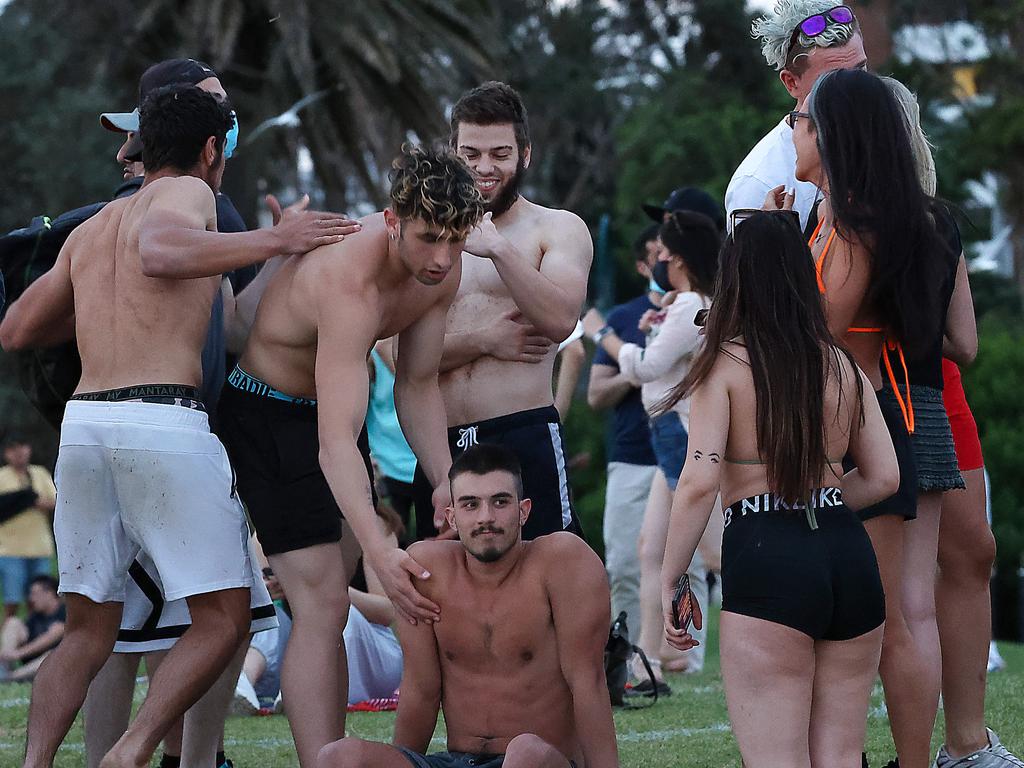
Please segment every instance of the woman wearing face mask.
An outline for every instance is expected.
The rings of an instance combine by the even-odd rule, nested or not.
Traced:
[[[686,454],[689,400],[683,398],[664,414],[654,415],[657,406],[685,377],[703,339],[694,317],[708,305],[716,276],[721,237],[715,223],[705,215],[688,211],[675,211],[659,229],[661,252],[653,273],[661,287],[668,290],[661,313],[650,311],[642,318],[640,327],[650,335],[645,348],[624,342],[612,332],[601,337],[600,346],[617,361],[622,374],[641,387],[642,401],[651,418],[652,445],[658,465],[644,517],[639,546],[641,573],[640,593],[641,619],[638,643],[651,661],[661,696],[671,692],[661,678],[662,660],[678,671],[699,671],[703,664],[703,645],[682,657],[663,647],[660,612],[659,580],[671,501]],[[693,565],[692,583],[706,597],[707,583],[703,565],[699,562]],[[634,686],[637,693],[648,693],[650,683]]]
[[[820,224],[810,243],[829,327],[835,338],[849,348],[874,388],[900,462],[901,482],[896,495],[859,512],[876,552],[886,599],[886,621],[880,671],[900,767],[924,768],[930,764],[930,740],[937,712],[940,681],[934,588],[939,520],[938,494],[924,494],[919,505],[917,469],[911,439],[916,426],[910,371],[941,352],[945,316],[942,293],[949,264],[957,259],[939,234],[917,172],[907,120],[890,87],[877,76],[861,71],[834,71],[822,76],[813,88],[802,111],[790,114],[797,157],[796,178],[819,184],[825,196],[819,211]]]

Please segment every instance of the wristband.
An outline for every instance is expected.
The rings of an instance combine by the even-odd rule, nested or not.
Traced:
[[[610,326],[606,324],[590,337],[596,345],[600,345],[602,340],[609,334],[613,333],[614,329]]]

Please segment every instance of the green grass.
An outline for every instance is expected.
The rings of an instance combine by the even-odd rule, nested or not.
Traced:
[[[669,675],[674,694],[650,709],[616,712],[615,719],[623,768],[741,768],[734,740],[729,730],[716,649],[717,612],[712,617],[706,671],[694,676]],[[282,716],[228,719],[226,732],[227,752],[238,768],[273,768],[296,765],[287,724]],[[998,732],[1006,745],[1018,754],[1024,753],[1024,646],[1007,644],[1000,646],[1010,670],[993,674],[989,681],[987,714],[989,725]],[[26,685],[0,685],[0,768],[16,767],[21,757],[29,689]],[[868,753],[872,766],[882,766],[895,755],[882,707],[880,688],[876,685],[868,731]],[[365,738],[389,740],[395,715],[358,713],[348,717],[349,734]],[[56,761],[57,768],[85,765],[80,722],[75,725]],[[941,715],[933,743],[936,749],[941,740]],[[443,738],[443,725],[434,736]]]

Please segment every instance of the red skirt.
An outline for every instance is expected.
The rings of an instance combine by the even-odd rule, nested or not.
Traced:
[[[943,398],[952,431],[960,472],[982,468],[984,464],[981,445],[975,420],[966,399],[959,369],[953,362],[943,358],[942,365],[944,383]]]

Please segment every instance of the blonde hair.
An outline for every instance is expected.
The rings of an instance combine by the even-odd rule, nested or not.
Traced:
[[[801,22],[811,16],[828,11],[841,4],[841,0],[778,0],[772,12],[754,20],[751,30],[752,37],[761,41],[763,55],[767,63],[779,71],[785,70],[790,50],[800,48],[804,54],[815,47],[824,48],[841,46],[851,40],[858,29],[856,18],[852,24],[829,24],[822,33],[812,38],[799,31],[794,42],[793,36]]]
[[[400,219],[420,218],[429,225],[441,227],[441,238],[453,241],[464,240],[481,219],[484,212],[483,201],[468,167],[449,149],[404,145],[401,154],[394,160],[390,176],[391,186],[390,192],[391,208]]]
[[[883,82],[891,89],[902,110],[907,128],[915,166],[922,189],[927,196],[934,197],[937,190],[936,168],[932,152],[932,146],[925,133],[921,124],[920,107],[916,95],[900,81],[890,77],[882,77]]]

